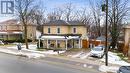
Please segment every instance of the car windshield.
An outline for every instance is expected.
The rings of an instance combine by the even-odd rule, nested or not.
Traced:
[[[96,47],[91,50],[98,51],[102,51],[104,49],[101,47]]]

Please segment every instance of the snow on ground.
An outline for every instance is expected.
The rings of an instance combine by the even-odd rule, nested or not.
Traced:
[[[90,56],[90,53],[86,53],[85,55],[80,57],[81,59],[85,59]]]
[[[114,73],[118,73],[116,72],[120,69],[119,68],[118,66],[107,66],[103,65],[99,67],[99,71],[107,73],[107,72]]]
[[[130,63],[128,63],[120,59],[119,55],[118,57],[116,53],[108,52],[108,62],[112,64],[115,64],[123,66],[125,65],[126,66],[130,66]],[[101,61],[105,62],[105,58],[104,56],[101,60],[100,58]]]
[[[44,58],[45,56],[46,55],[35,53],[30,53],[32,54],[27,53],[22,55],[26,55],[29,59],[34,58],[35,59],[40,58]]]
[[[53,50],[41,51],[37,51],[37,45],[30,44],[29,46],[29,50],[28,48],[27,50],[25,45],[20,46],[22,47],[22,50],[26,50],[32,52],[45,54],[57,55],[58,53],[58,52],[54,52]],[[17,46],[11,46],[13,47],[8,47],[6,48],[17,49]],[[60,53],[64,53],[66,51],[59,51],[59,54]]]
[[[30,50],[37,50],[37,45],[30,44],[29,47]],[[17,44],[16,46],[6,47],[8,48],[17,49]],[[24,45],[20,46],[22,47],[22,50],[26,50],[26,46]]]
[[[10,50],[4,49],[0,49],[0,51],[6,53],[15,55],[22,56],[30,58],[34,58],[34,59],[38,58],[42,58],[46,56],[45,55],[36,53],[25,53],[18,51],[19,52]]]
[[[89,55],[90,57],[90,53],[82,52],[80,52],[74,55],[69,55],[69,57],[75,58],[86,59]]]
[[[82,52],[80,52],[72,56],[72,58],[76,58],[80,56],[80,55],[84,53]]]

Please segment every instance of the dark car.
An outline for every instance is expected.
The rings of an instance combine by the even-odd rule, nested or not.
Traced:
[[[130,66],[121,66],[117,72],[118,73],[130,73]]]

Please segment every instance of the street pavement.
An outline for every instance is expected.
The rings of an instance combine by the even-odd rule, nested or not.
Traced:
[[[85,68],[78,68],[78,66],[72,66],[67,64],[57,63],[59,62],[47,61],[50,60],[54,60],[52,59],[47,59],[49,60],[45,59],[46,60],[42,59],[43,60],[39,59],[41,60],[35,59],[29,59],[25,57],[15,56],[10,54],[0,53],[0,73],[102,73],[98,71],[93,69]]]

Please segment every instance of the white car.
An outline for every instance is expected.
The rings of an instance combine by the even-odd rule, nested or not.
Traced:
[[[104,46],[97,46],[93,48],[92,48],[90,52],[90,55],[93,56],[100,57],[101,58],[104,54],[104,48],[105,50]]]

